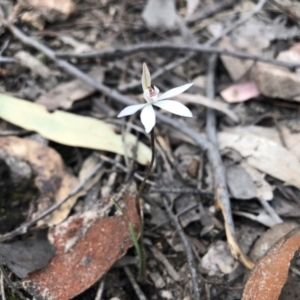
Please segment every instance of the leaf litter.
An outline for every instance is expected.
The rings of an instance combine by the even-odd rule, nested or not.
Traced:
[[[289,63],[299,63],[299,52],[297,19],[299,4],[295,1],[266,3],[255,11],[265,1],[243,1],[222,6],[218,1],[169,2],[158,11],[156,1],[148,1],[147,5],[137,6],[130,2],[124,4],[102,0],[97,6],[87,1],[42,1],[22,0],[18,6],[8,3],[6,11],[14,11],[14,25],[49,48],[70,55],[56,59],[69,61],[76,70],[112,90],[107,94],[58,70],[55,61],[40,49],[36,52],[16,34],[14,39],[8,31],[3,37],[4,45],[0,55],[19,58],[15,63],[1,64],[0,135],[17,131],[16,126],[39,133],[43,138],[43,143],[31,140],[31,132],[25,132],[19,137],[0,137],[0,190],[6,211],[0,210],[1,238],[15,228],[21,228],[54,204],[67,197],[78,186],[81,191],[71,196],[62,206],[38,222],[33,229],[25,227],[28,234],[0,244],[0,263],[16,274],[12,279],[17,282],[19,276],[23,288],[37,299],[69,299],[73,297],[94,299],[101,292],[103,299],[138,299],[161,297],[165,299],[194,299],[190,287],[196,280],[201,288],[201,299],[246,299],[253,291],[260,292],[258,299],[270,299],[269,291],[276,292],[276,299],[289,299],[288,290],[299,290],[293,280],[299,254],[298,231],[288,235],[289,230],[298,226],[299,208],[299,144],[298,69],[284,68],[250,59],[244,60],[221,53],[214,82],[217,93],[214,98],[203,94],[211,82],[207,55],[200,53],[161,51],[152,50],[120,58],[117,49],[139,43],[163,42],[178,43],[207,43],[218,48],[244,52]],[[138,100],[141,92],[134,84],[140,82],[140,71],[143,61],[148,64],[152,74],[158,74],[153,81],[162,91],[187,82],[195,82],[192,90],[178,98],[189,106],[195,118],[180,123],[180,129],[175,131],[157,120],[157,140],[161,147],[157,153],[157,165],[150,178],[151,194],[144,193],[142,197],[145,204],[145,238],[148,269],[147,283],[134,282],[137,270],[127,218],[112,206],[111,199],[118,199],[138,230],[140,218],[135,203],[135,187],[129,195],[125,183],[132,175],[140,181],[150,160],[151,152],[138,119],[133,118],[122,124],[113,117],[128,104],[120,103],[115,90],[123,91],[122,96]],[[207,153],[192,141],[188,132],[200,133],[205,138],[206,107],[215,110],[217,118],[218,143],[226,176],[225,189],[229,192],[231,208],[221,207],[224,219],[217,210],[222,196],[215,188],[216,171],[207,160]],[[170,197],[172,212],[181,226],[175,230],[161,205],[165,195]],[[193,278],[186,256],[187,249],[181,237],[186,237],[193,250],[197,280]],[[114,52],[106,59],[87,57],[90,50],[106,51],[108,47]],[[22,212],[22,217],[9,224],[2,217],[8,217],[7,210]],[[246,271],[240,268],[238,259],[250,268],[254,265],[247,256],[256,264],[248,280]],[[123,256],[134,265],[111,268]],[[234,216],[235,232],[228,232],[231,211]],[[42,238],[34,236],[41,226],[50,228],[42,233]],[[84,56],[79,59],[71,56],[79,53]],[[21,189],[24,202],[17,197]],[[267,228],[274,232],[269,240]],[[1,33],[10,27],[4,24]],[[97,287],[100,278],[103,290]],[[233,32],[226,31],[233,24]],[[247,283],[243,292],[243,278]],[[134,165],[132,158],[141,164]]]

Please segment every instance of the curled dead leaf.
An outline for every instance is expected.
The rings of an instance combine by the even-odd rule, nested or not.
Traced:
[[[48,110],[54,110],[60,108],[68,109],[72,106],[74,102],[82,99],[90,95],[95,92],[94,88],[89,86],[78,79],[67,82],[59,84],[54,88],[48,92],[40,96],[36,101],[38,103],[46,106]],[[103,78],[103,70],[100,68],[94,68],[88,75],[96,81],[101,82]]]
[[[0,137],[0,149],[8,153],[9,155],[28,162],[36,175],[35,183],[40,192],[40,195],[37,201],[38,204],[37,211],[32,217],[38,216],[42,212],[54,204],[57,203],[66,197],[79,182],[77,178],[66,171],[61,157],[55,150],[35,141],[16,137]],[[77,193],[77,194],[69,198],[61,207],[39,222],[39,225],[46,224],[50,226],[62,222],[67,216],[81,193]]]

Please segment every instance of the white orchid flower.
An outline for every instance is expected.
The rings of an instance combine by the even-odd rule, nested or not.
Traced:
[[[141,116],[141,121],[145,128],[145,131],[148,133],[152,130],[155,125],[156,119],[155,112],[153,108],[153,105],[163,109],[172,113],[178,115],[186,117],[192,117],[192,112],[184,105],[177,101],[169,100],[169,99],[182,93],[192,86],[193,83],[186,84],[172,89],[163,94],[159,97],[159,90],[156,86],[152,87],[150,73],[148,69],[146,64],[144,62],[143,67],[142,81],[141,79],[143,90],[143,96],[147,103],[141,104],[131,105],[125,108],[119,113],[118,118],[126,116],[131,115],[142,109]]]

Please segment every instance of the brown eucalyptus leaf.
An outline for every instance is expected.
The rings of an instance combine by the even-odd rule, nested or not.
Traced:
[[[279,299],[283,287],[287,280],[291,260],[293,259],[295,252],[299,250],[300,246],[300,231],[298,227],[277,243],[260,261],[254,268],[246,285],[243,295],[242,300],[262,300]]]
[[[77,216],[71,217],[66,221],[50,231],[49,238],[57,248],[57,253],[47,266],[44,269],[30,273],[22,282],[23,287],[36,298],[42,300],[65,300],[70,299],[81,293],[92,285],[101,278],[118,259],[122,257],[133,244],[129,230],[129,221],[133,225],[135,232],[138,232],[140,220],[135,201],[135,191],[124,196],[124,201],[126,205],[125,210],[126,215],[99,218],[95,212],[89,211]]]

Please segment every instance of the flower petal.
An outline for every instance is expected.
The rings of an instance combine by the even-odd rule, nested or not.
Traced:
[[[166,99],[171,98],[178,95],[182,93],[193,85],[193,83],[189,83],[172,89],[168,91],[162,95],[158,97],[158,100],[162,100]]]
[[[177,101],[171,100],[161,100],[163,101],[158,101],[152,104],[154,105],[172,113],[178,115],[186,117],[193,117],[192,113],[186,106],[181,103]]]
[[[117,117],[119,118],[122,117],[134,114],[135,113],[139,110],[143,108],[146,104],[139,104],[135,105],[131,105],[125,108],[121,111]]]
[[[160,90],[155,86],[154,85],[154,90],[157,96],[159,94]]]
[[[155,112],[152,105],[149,104],[145,106],[141,113],[141,121],[145,128],[145,131],[148,133],[152,130],[155,125],[156,119]]]
[[[150,87],[151,85],[151,78],[150,73],[146,64],[147,63],[143,63],[143,70],[141,82],[142,83],[143,91],[144,91]]]

